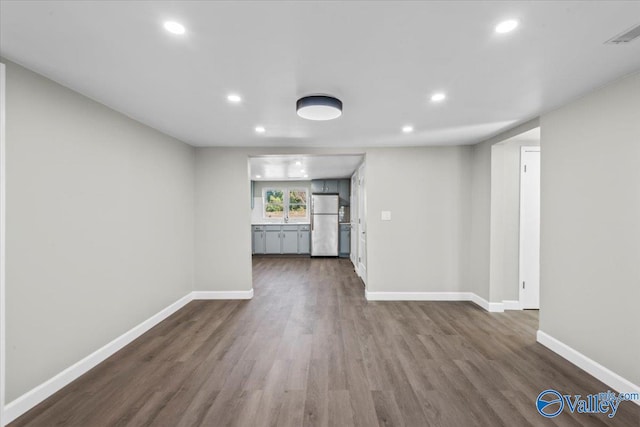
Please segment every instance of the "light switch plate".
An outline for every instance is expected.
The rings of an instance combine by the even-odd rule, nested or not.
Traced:
[[[390,221],[391,219],[391,211],[381,211],[381,220],[384,221]]]

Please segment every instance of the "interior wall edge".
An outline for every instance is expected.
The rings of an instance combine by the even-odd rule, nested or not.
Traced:
[[[637,385],[576,350],[563,342],[546,333],[538,329],[536,338],[539,343],[599,380],[611,387],[618,392],[629,393],[636,393],[640,394],[640,385]],[[636,399],[634,403],[640,406],[640,400]],[[594,390],[594,392],[605,391],[607,390]]]

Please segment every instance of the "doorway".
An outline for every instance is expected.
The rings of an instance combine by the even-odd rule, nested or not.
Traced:
[[[539,309],[540,301],[539,293],[540,189],[540,129],[536,128],[493,145],[491,149],[490,264],[489,274],[490,278],[490,302],[497,307],[498,311],[514,309]]]
[[[520,278],[520,284],[519,299],[523,309],[540,309],[540,178],[540,147],[521,147],[520,188],[520,260],[519,264]]]

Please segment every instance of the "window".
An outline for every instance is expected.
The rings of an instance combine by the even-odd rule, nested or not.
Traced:
[[[265,188],[263,192],[264,209],[263,214],[264,218],[275,219],[304,219],[308,218],[307,200],[308,196],[308,190],[303,188]]]
[[[267,189],[264,193],[264,218],[283,218],[284,214],[284,190],[280,189]]]
[[[306,189],[291,189],[288,191],[289,197],[288,212],[289,218],[307,218],[307,193]]]

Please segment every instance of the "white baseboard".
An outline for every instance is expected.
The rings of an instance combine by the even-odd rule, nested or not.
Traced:
[[[368,301],[467,301],[471,300],[471,293],[465,292],[375,292],[365,291],[365,296]]]
[[[193,300],[227,300],[248,299],[252,299],[254,295],[253,289],[247,291],[195,291],[191,293]]]
[[[519,300],[503,300],[502,305],[503,303],[504,309],[505,310],[522,310],[522,306]]]
[[[2,427],[13,421],[82,375],[90,370],[158,324],[193,300],[208,299],[249,299],[253,297],[253,289],[249,291],[197,291],[191,292],[102,347],[26,393],[5,405],[2,411]]]
[[[373,292],[365,291],[365,296],[368,301],[469,301],[473,302],[484,309],[490,312],[503,312],[504,308],[503,303],[495,303],[489,302],[483,298],[471,292]]]
[[[503,312],[504,308],[503,303],[495,302],[490,302],[481,297],[475,293],[471,293],[471,301],[473,302],[487,311],[492,312]]]
[[[569,346],[544,332],[538,329],[537,334],[537,342],[541,344],[609,386],[617,392],[640,393],[640,386],[635,384],[612,371]],[[640,400],[634,400],[633,402],[640,406]],[[605,391],[607,390],[593,390],[593,392]]]

